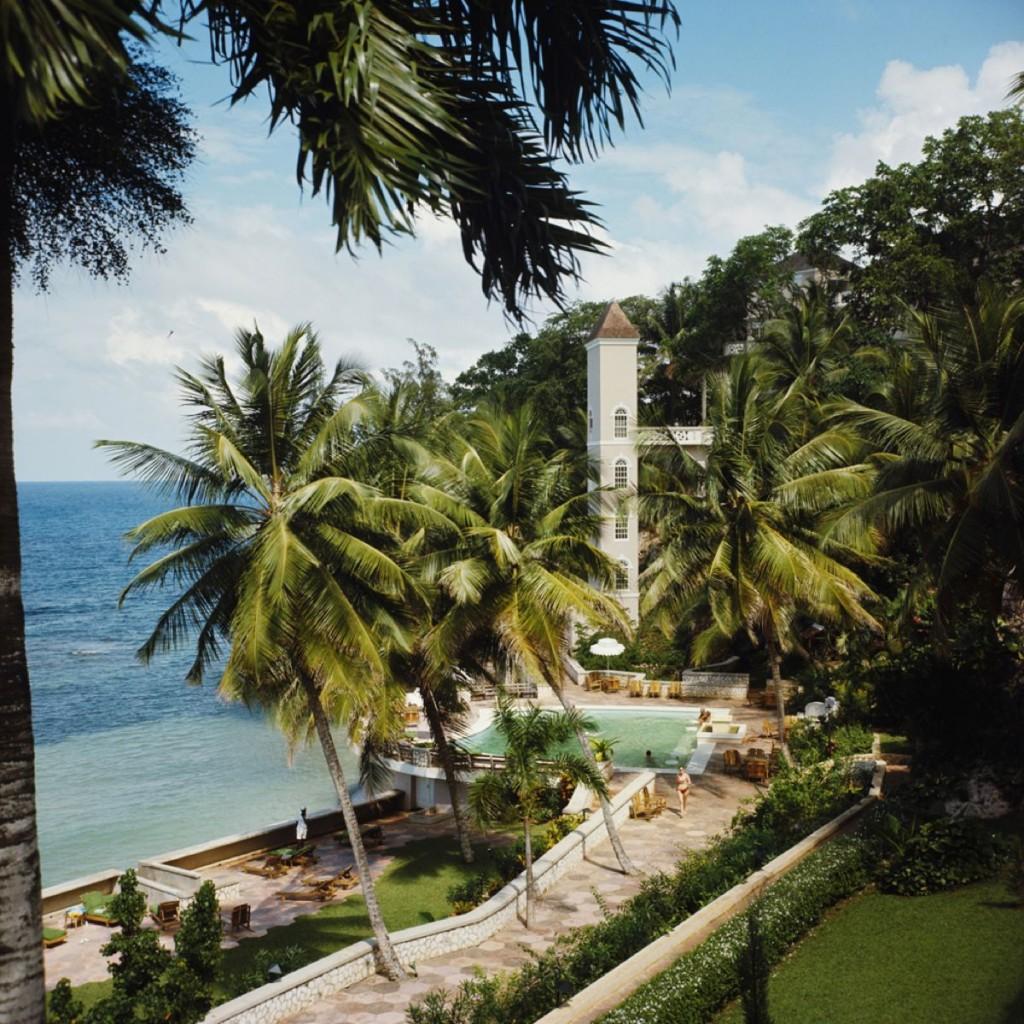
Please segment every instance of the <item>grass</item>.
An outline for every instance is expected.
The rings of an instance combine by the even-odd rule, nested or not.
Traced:
[[[387,927],[392,932],[451,916],[452,910],[446,895],[450,887],[475,875],[494,872],[485,844],[475,845],[476,861],[471,865],[464,864],[453,836],[445,835],[406,843],[378,879],[375,887]],[[311,962],[369,936],[370,928],[363,896],[356,894],[339,903],[320,906],[313,912],[299,916],[287,925],[270,929],[266,935],[243,940],[235,947],[224,951],[222,980],[216,987],[216,997],[220,1002],[230,997],[233,978],[252,969],[258,953],[263,950],[279,951],[287,947],[302,947],[306,962]],[[74,987],[74,995],[88,1007],[110,994],[111,982],[106,980]],[[509,830],[507,838],[515,838],[516,830]],[[508,841],[503,834],[497,841]]]
[[[906,736],[886,733],[879,733],[880,745],[881,754],[913,754],[912,746]]]
[[[856,1024],[897,1021],[901,1024],[1020,1024],[1024,1017],[1024,907],[1011,900],[1004,884],[994,881],[922,897],[901,897],[868,891],[841,906],[774,971],[769,984],[769,1004],[773,1019],[788,1024]],[[735,1002],[718,1017],[718,1024],[743,1024],[742,1008]]]

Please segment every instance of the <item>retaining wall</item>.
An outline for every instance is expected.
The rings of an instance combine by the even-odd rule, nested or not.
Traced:
[[[757,898],[762,889],[789,871],[815,850],[844,830],[864,811],[880,798],[886,766],[884,761],[877,761],[868,795],[856,804],[765,865],[746,879],[692,915],[667,934],[651,943],[573,997],[564,1005],[542,1017],[536,1024],[589,1024],[619,1005],[641,986],[673,965],[679,957],[692,950],[731,918],[745,909]]]
[[[329,995],[342,990],[376,972],[373,939],[354,944],[216,1008],[205,1019],[205,1024],[272,1024]],[[525,880],[522,874],[481,905],[466,913],[391,934],[397,954],[404,965],[478,945],[504,926],[525,915]],[[534,863],[536,892],[543,893],[587,856],[587,852],[607,839],[603,815],[592,816]],[[614,820],[620,825],[628,818],[631,798],[645,786],[654,784],[654,772],[645,771],[630,780],[612,802]]]

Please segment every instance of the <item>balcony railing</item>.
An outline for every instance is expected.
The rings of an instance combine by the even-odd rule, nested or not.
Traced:
[[[665,426],[641,428],[638,433],[638,441],[641,446],[646,446],[662,444],[676,444],[686,447],[710,447],[713,442],[714,433],[712,428],[708,426]]]

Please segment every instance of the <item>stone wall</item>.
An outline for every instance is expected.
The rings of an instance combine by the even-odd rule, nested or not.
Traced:
[[[270,1024],[294,1014],[328,995],[342,990],[374,973],[374,943],[370,940],[356,943],[271,983],[215,1008],[205,1019],[205,1024]],[[488,900],[468,913],[393,933],[391,937],[400,960],[410,966],[421,960],[473,947],[525,913],[525,879],[521,874]],[[594,815],[534,862],[536,891],[545,892],[585,857],[588,851],[607,839],[603,816]],[[633,777],[612,801],[614,819],[618,825],[627,820],[632,796],[654,781],[654,773],[647,771]]]
[[[745,673],[718,673],[693,671],[687,670],[682,673],[681,680],[683,698],[747,700],[749,684],[749,675]]]

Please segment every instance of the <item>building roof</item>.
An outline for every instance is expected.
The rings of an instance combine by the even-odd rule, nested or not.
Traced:
[[[638,339],[640,334],[636,327],[632,324],[617,302],[612,301],[607,306],[590,336],[590,341],[600,338],[621,339]]]

